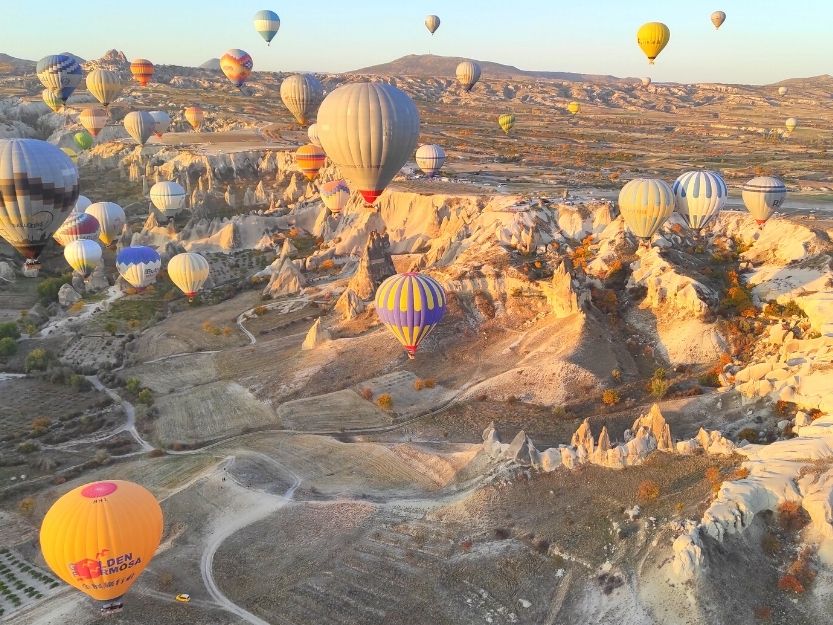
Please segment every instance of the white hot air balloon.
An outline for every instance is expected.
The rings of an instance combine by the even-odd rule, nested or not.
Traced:
[[[429,177],[435,176],[441,169],[446,157],[444,150],[439,145],[427,144],[419,147],[416,152],[415,159],[417,166]]]
[[[154,206],[167,218],[172,218],[181,211],[185,204],[187,197],[187,192],[180,184],[170,181],[162,181],[154,184],[151,188],[149,193],[150,199]]]
[[[310,142],[314,145],[318,147],[322,147],[320,141],[318,134],[318,127],[317,123],[314,123],[309,126],[308,131],[308,135]]]
[[[326,207],[334,214],[339,214],[346,207],[351,195],[350,189],[344,180],[335,180],[325,183],[320,186],[319,190],[321,198]]]
[[[440,26],[440,18],[436,15],[428,15],[425,19],[425,25],[429,32],[433,35]]]
[[[199,254],[191,252],[185,252],[177,255],[170,259],[167,268],[168,274],[173,283],[184,292],[191,302],[206,281],[210,272],[209,262]]]
[[[742,199],[748,211],[761,227],[774,212],[781,207],[788,192],[783,181],[776,177],[760,176],[752,179],[742,187]]]
[[[322,102],[318,115],[318,136],[326,154],[342,173],[362,195],[368,205],[372,205],[413,153],[419,136],[420,122],[419,113],[412,99],[398,88],[382,83],[359,82],[346,84],[332,91]]]
[[[87,277],[100,263],[102,256],[102,248],[97,242],[87,239],[77,239],[68,243],[64,248],[64,255],[66,260],[71,267],[83,277]]]
[[[785,96],[788,92],[789,90],[787,86],[782,86],[778,88],[778,94],[781,96]]]
[[[654,235],[670,216],[673,211],[675,203],[674,194],[669,186],[663,180],[655,179],[636,178],[624,185],[619,194],[619,209],[628,228],[638,237],[646,241]]]
[[[649,77],[644,77],[641,79],[641,83],[643,87],[647,87],[651,85],[652,81],[653,80]]]
[[[481,70],[480,65],[473,61],[467,60],[458,64],[456,71],[456,78],[466,92],[469,92],[478,81],[481,74]]]
[[[676,210],[683,218],[690,228],[699,232],[722,208],[725,204],[728,196],[728,189],[722,177],[714,171],[689,171],[679,176],[672,186],[675,197]]]
[[[791,117],[785,120],[785,126],[788,132],[791,133],[795,130],[798,125],[797,118]]]
[[[154,120],[154,133],[157,137],[161,137],[169,129],[171,122],[171,118],[166,111],[150,111],[149,114]]]
[[[143,146],[154,132],[156,123],[153,117],[147,111],[132,111],[127,114],[124,119],[124,125],[125,129],[128,133],[138,144]]]
[[[77,214],[84,213],[88,207],[92,204],[91,200],[83,195],[79,195],[71,214]]]
[[[79,123],[94,137],[98,136],[101,130],[106,126],[109,119],[107,111],[99,106],[85,107],[79,114],[78,119]]]
[[[101,241],[105,246],[109,246],[120,234],[126,223],[126,216],[122,207],[116,203],[110,202],[97,202],[89,206],[85,212],[95,217],[99,224],[100,228],[100,233],[99,237]]]
[[[323,96],[323,87],[318,79],[310,74],[295,74],[284,79],[281,84],[280,91],[280,96],[283,103],[300,125],[307,125],[315,109],[319,104]]]

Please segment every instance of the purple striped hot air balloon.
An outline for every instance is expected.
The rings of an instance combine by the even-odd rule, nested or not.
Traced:
[[[378,288],[375,297],[376,312],[380,320],[402,344],[409,358],[413,359],[419,344],[442,319],[446,308],[446,297],[444,289],[434,278],[415,272],[409,272],[389,277]]]

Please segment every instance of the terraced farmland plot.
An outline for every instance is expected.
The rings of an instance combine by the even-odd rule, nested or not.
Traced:
[[[204,384],[217,380],[218,376],[214,354],[190,354],[156,362],[134,366],[121,373],[124,379],[134,377],[140,380],[142,386],[149,388],[155,393],[167,393],[179,391],[185,388]]]
[[[62,583],[52,575],[28,562],[16,551],[3,547],[0,551],[0,619],[25,606],[36,602],[53,593],[61,587]]]
[[[390,415],[351,390],[344,390],[316,397],[286,402],[279,407],[277,412],[283,428],[304,431],[334,431],[377,427],[391,424],[393,420]]]
[[[37,378],[17,378],[0,382],[0,432],[4,435],[17,435],[28,432],[32,429],[32,420],[46,415],[53,419],[67,418],[72,415],[79,415],[83,412],[100,404],[104,399],[103,395],[93,390],[80,392],[67,385],[56,384]]]

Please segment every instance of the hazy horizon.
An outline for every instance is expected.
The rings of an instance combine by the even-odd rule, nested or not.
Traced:
[[[833,43],[824,31],[833,17],[833,5],[816,2],[795,2],[787,13],[773,1],[693,3],[671,7],[666,2],[646,0],[623,3],[610,0],[563,7],[530,0],[517,0],[509,14],[499,5],[482,6],[472,0],[461,0],[453,6],[422,2],[417,6],[389,6],[379,0],[350,5],[324,0],[311,7],[246,1],[235,3],[232,11],[216,0],[175,4],[149,0],[142,5],[150,19],[137,19],[137,10],[97,0],[78,1],[74,12],[60,14],[60,19],[38,21],[36,30],[30,16],[55,11],[52,2],[34,0],[26,5],[12,5],[5,10],[5,24],[14,24],[16,29],[3,33],[3,51],[11,56],[33,60],[65,50],[89,60],[97,58],[110,49],[122,50],[129,58],[144,57],[160,64],[197,66],[233,47],[245,48],[254,58],[254,70],[340,72],[381,64],[409,54],[434,54],[492,61],[531,71],[551,71],[621,76],[651,76],[656,82],[768,84],[787,79],[829,74]],[[636,44],[635,33],[641,22],[663,21],[671,28],[671,41],[654,66],[650,66]],[[269,48],[253,29],[250,18],[261,8],[273,8],[281,17],[282,27]],[[426,14],[437,13],[443,22],[433,38],[422,24]],[[727,12],[727,22],[716,32],[708,17],[718,7]]]

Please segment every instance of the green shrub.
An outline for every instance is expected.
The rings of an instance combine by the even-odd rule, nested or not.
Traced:
[[[149,389],[145,388],[138,392],[137,398],[138,402],[147,405],[152,405],[154,400],[152,393]]]
[[[71,281],[71,274],[67,274],[56,278],[46,278],[38,284],[37,289],[38,295],[42,304],[47,305],[57,301],[59,291],[61,287]]]
[[[14,355],[17,351],[18,347],[16,342],[14,338],[8,337],[0,338],[0,359],[5,359],[10,357]]]
[[[20,337],[20,332],[16,322],[7,322],[5,323],[0,323],[0,338],[7,338],[16,339]]]
[[[24,368],[25,372],[38,371],[45,371],[52,359],[52,354],[48,351],[42,348],[36,348],[27,355],[24,364]]]

